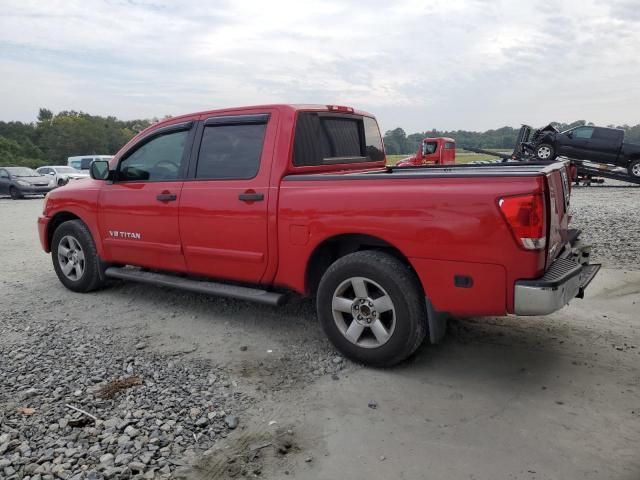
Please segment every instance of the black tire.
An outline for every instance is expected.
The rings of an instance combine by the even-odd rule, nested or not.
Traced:
[[[325,333],[336,348],[347,357],[370,366],[387,367],[395,365],[408,357],[421,345],[428,331],[426,301],[417,276],[406,264],[389,254],[377,251],[361,251],[342,257],[330,266],[321,279],[316,298],[318,318]],[[393,307],[392,316],[396,320],[387,341],[379,346],[361,346],[348,339],[334,317],[333,298],[341,287],[353,277],[362,277],[382,288],[382,292],[390,297]],[[338,313],[339,317],[344,320],[343,330],[349,320],[349,328],[356,321],[353,315]],[[373,329],[363,330],[373,338]],[[364,339],[373,343],[380,343],[373,339]],[[382,312],[377,318],[382,319]],[[373,310],[374,319],[377,313]]]
[[[546,161],[550,161],[554,160],[556,156],[554,148],[551,144],[545,143],[541,143],[535,147],[535,153],[536,157],[540,160]]]
[[[16,188],[12,186],[11,188],[10,186],[10,195],[13,200],[15,200],[22,199],[23,197],[22,193]]]
[[[67,182],[63,179],[59,179],[57,182],[58,187],[60,187],[66,184]]]
[[[640,179],[640,159],[638,159],[631,162],[628,167],[628,172],[629,176],[635,179]]]
[[[72,220],[60,224],[53,233],[51,248],[51,254],[54,268],[59,279],[64,286],[72,291],[84,293],[100,288],[104,283],[102,272],[102,262],[98,256],[94,242],[90,232],[85,224],[79,220]],[[64,273],[58,253],[61,246],[61,240],[71,237],[77,241],[84,256],[83,269],[82,275],[75,279],[71,278]]]

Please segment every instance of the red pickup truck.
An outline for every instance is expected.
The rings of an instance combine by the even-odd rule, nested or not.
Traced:
[[[396,166],[442,165],[449,164],[455,164],[455,140],[447,137],[424,138],[415,154],[399,161]]]
[[[371,365],[393,365],[410,355],[428,335],[433,343],[443,335],[446,315],[544,315],[561,308],[582,292],[599,268],[588,263],[588,250],[580,246],[577,232],[568,229],[570,188],[564,162],[403,168],[385,168],[385,152],[377,123],[373,115],[342,106],[274,105],[211,111],[182,116],[155,124],[135,137],[109,161],[95,161],[90,168],[91,179],[57,188],[47,196],[38,224],[42,248],[52,254],[53,266],[61,282],[72,291],[87,292],[102,286],[110,278],[138,281],[278,305],[292,292],[315,297],[320,324],[334,345],[347,356]]]

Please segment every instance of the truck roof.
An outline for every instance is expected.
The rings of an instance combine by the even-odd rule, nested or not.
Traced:
[[[456,141],[452,138],[448,137],[426,137],[423,139],[423,143],[425,141],[435,141],[442,140],[446,142],[454,142]]]
[[[221,114],[233,112],[252,111],[263,109],[267,109],[293,112],[300,111],[332,111],[330,107],[334,107],[349,110],[334,110],[343,113],[351,113],[357,115],[374,117],[374,115],[365,111],[359,110],[352,107],[332,104],[325,105],[321,104],[265,104],[261,105],[256,105],[233,107],[195,112],[190,113],[168,118],[159,122],[152,124],[141,132],[142,133],[155,128],[173,123],[196,116]]]

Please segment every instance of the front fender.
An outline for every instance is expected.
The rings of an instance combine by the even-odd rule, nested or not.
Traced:
[[[93,238],[99,256],[104,259],[104,251],[99,231],[97,211],[97,203],[99,192],[99,188],[88,188],[78,185],[68,184],[49,193],[43,214],[39,223],[39,228],[44,227],[42,238],[43,247],[47,252],[50,248],[50,240],[55,229],[61,223],[68,220],[79,219],[87,226]]]

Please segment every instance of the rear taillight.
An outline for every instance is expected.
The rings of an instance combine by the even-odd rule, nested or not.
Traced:
[[[499,199],[498,204],[504,216],[516,239],[523,248],[530,250],[544,249],[546,245],[546,235],[545,206],[544,197],[540,194],[529,194],[525,195],[512,196]]]

